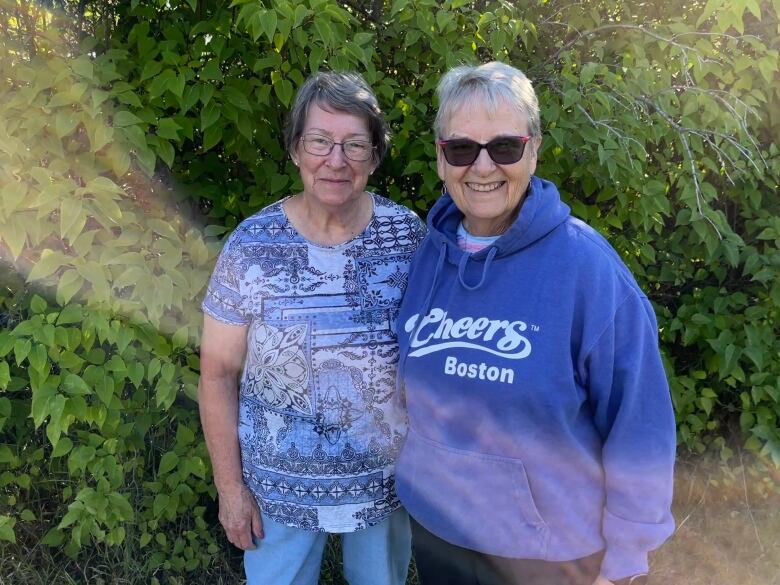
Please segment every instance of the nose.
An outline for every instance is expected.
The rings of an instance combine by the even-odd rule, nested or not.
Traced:
[[[335,168],[339,168],[343,167],[346,163],[346,158],[343,149],[343,145],[336,143],[331,151],[327,156],[326,162],[330,167]]]
[[[490,157],[486,148],[482,148],[479,152],[476,160],[472,164],[472,170],[478,174],[489,174],[494,170],[495,164],[491,157]]]

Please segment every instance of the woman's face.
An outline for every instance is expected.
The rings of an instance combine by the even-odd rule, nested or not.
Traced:
[[[507,229],[514,220],[536,166],[539,138],[534,138],[527,143],[521,160],[513,164],[497,164],[490,157],[486,149],[480,150],[478,157],[471,165],[460,167],[449,164],[443,154],[442,147],[437,145],[438,174],[445,184],[455,203],[465,217],[465,226],[471,234],[481,236],[498,235]],[[501,136],[523,136],[529,133],[528,120],[513,108],[502,102],[492,114],[479,102],[460,107],[453,112],[441,139],[468,138],[482,144]]]
[[[335,145],[329,155],[320,156],[311,154],[305,151],[303,142],[300,138],[295,148],[293,160],[299,167],[304,187],[304,196],[311,198],[321,205],[331,208],[338,208],[358,201],[365,188],[369,175],[377,167],[372,156],[368,161],[358,162],[348,159],[339,145]],[[332,141],[340,143],[351,140],[370,142],[371,138],[366,118],[346,113],[326,110],[315,103],[309,107],[302,137],[315,136],[326,137]]]

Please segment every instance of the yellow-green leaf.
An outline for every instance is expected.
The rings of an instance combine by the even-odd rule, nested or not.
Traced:
[[[26,229],[19,222],[15,221],[14,222],[12,217],[9,222],[2,226],[2,230],[0,230],[0,237],[7,245],[11,253],[14,260],[18,258],[22,251],[27,237]]]
[[[79,122],[78,118],[73,111],[66,109],[62,109],[57,114],[55,118],[55,132],[58,138],[62,138],[72,132]]]
[[[58,280],[56,292],[56,301],[61,305],[67,304],[80,289],[83,285],[84,279],[80,276],[76,270],[71,268],[65,271]]]
[[[30,282],[48,277],[61,267],[68,263],[69,258],[60,252],[56,252],[49,250],[43,250],[41,257],[34,265],[27,277],[27,281]]]
[[[83,209],[82,199],[70,197],[62,200],[60,207],[60,234],[62,238],[66,238],[72,242],[81,232],[86,222],[86,216],[82,213]]]

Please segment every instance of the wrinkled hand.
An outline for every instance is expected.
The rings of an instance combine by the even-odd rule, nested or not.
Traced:
[[[593,583],[592,585],[613,585],[612,581],[611,581],[607,579],[601,575],[599,575]]]
[[[264,536],[263,527],[259,508],[253,496],[246,486],[242,485],[229,489],[225,489],[219,493],[219,520],[223,527],[229,541],[238,548],[244,550],[251,550],[256,548],[254,544],[252,535],[261,540]]]

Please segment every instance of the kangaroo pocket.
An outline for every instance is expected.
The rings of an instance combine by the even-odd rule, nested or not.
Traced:
[[[549,530],[536,508],[523,464],[520,460],[475,453],[449,447],[426,438],[410,430],[398,462],[397,471],[397,488],[400,499],[414,518],[433,533],[453,544],[488,554],[518,558],[546,558]]]

